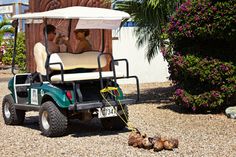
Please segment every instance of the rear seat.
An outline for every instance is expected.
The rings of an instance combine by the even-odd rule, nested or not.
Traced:
[[[96,69],[98,68],[98,64],[97,57],[100,53],[101,52],[93,51],[89,51],[81,54],[65,53],[57,53],[51,54],[49,62],[49,66],[51,70],[55,71],[59,71],[62,69],[61,68],[60,64],[54,64],[57,63],[61,63],[63,70],[71,70],[79,68],[90,69]],[[81,73],[77,72],[79,73],[67,73],[63,75],[64,79],[64,82],[68,82],[82,80],[94,80],[99,79],[99,72],[85,72]],[[57,75],[52,75],[50,79],[51,79],[52,82],[61,82],[62,80],[61,74],[55,74]],[[102,73],[102,77],[105,78],[112,78],[114,75],[112,71],[105,71],[103,72]],[[107,60],[105,56],[104,55],[100,57],[101,67],[102,68],[106,66],[107,64]],[[117,77],[124,77],[124,75],[122,74],[116,74]]]
[[[55,53],[51,54],[49,63],[61,63],[63,67],[64,70],[70,70],[78,68],[93,69],[97,69],[98,67],[97,57],[100,53],[101,52],[93,51],[89,51],[84,53],[79,54],[69,53]],[[103,55],[100,60],[101,64],[101,67],[105,67],[107,65],[107,61],[105,56]],[[55,64],[57,65],[50,65],[50,68],[53,70],[61,70],[61,68],[59,64]]]
[[[61,63],[63,70],[71,70],[80,68],[89,69],[96,69],[98,68],[98,64],[97,57],[100,53],[101,52],[93,51],[89,51],[81,54],[65,53],[55,53],[51,54],[49,62],[49,64],[53,64],[54,65],[49,66],[51,70],[56,71],[57,71],[55,75],[51,75],[51,78],[50,78],[52,82],[62,82],[62,78],[60,73],[61,69],[61,68],[60,64],[54,64],[52,63]],[[41,43],[39,42],[35,44],[34,49],[34,55],[37,67],[36,71],[40,74],[42,75],[46,75],[46,71],[45,66],[47,55],[45,48],[45,46]],[[99,79],[99,72],[87,72],[85,73],[78,72],[74,73],[64,74],[64,81],[67,82],[71,81],[88,80],[92,80]],[[105,78],[111,78],[114,76],[112,71],[105,71],[103,72],[102,73],[102,77]],[[108,64],[106,58],[103,54],[100,59],[102,69],[104,67]],[[125,75],[117,73],[116,74],[117,77],[122,77]]]

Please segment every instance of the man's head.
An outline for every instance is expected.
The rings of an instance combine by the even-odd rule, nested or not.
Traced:
[[[53,41],[56,36],[56,27],[50,24],[48,24],[48,25],[44,27],[43,31],[45,32],[46,30],[48,38],[49,41]]]

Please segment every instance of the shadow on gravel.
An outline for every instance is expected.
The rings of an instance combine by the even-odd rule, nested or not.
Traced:
[[[95,118],[88,122],[82,122],[78,120],[70,120],[69,123],[67,133],[65,136],[71,135],[73,137],[77,137],[96,136],[102,136],[113,135],[126,132],[130,132],[130,130],[126,129],[125,129],[118,131],[107,131],[102,128],[100,121],[96,118]],[[23,127],[25,127],[36,130],[40,131],[39,124],[39,117],[37,116],[28,116],[30,117],[26,117]]]
[[[36,130],[40,130],[39,125],[39,117],[37,116],[28,116],[30,117],[26,117],[24,123],[23,127],[25,127]]]
[[[95,136],[102,136],[115,135],[121,133],[129,132],[131,131],[126,128],[122,130],[116,131],[108,131],[103,129],[101,124],[99,120],[100,119],[95,118],[90,121],[92,122],[84,123],[80,122],[79,120],[75,120],[71,121],[70,126],[69,124],[68,134],[69,134],[74,137],[78,137]]]
[[[170,86],[172,87],[161,87],[153,89],[148,89],[140,91],[140,99],[139,103],[143,104],[144,103],[164,103],[166,104],[171,102],[174,90],[174,87]],[[136,93],[131,93],[133,94],[127,94],[127,97],[136,99]]]
[[[221,107],[223,108],[218,108],[214,110],[203,110],[203,109],[201,110],[193,111],[190,109],[188,109],[182,106],[177,105],[173,102],[174,103],[166,104],[162,105],[157,107],[157,109],[171,110],[177,113],[184,114],[202,115],[200,114],[204,115],[211,114],[225,114],[225,109],[228,107],[226,106]]]
[[[140,100],[138,104],[145,104],[152,103],[157,104],[157,109],[170,110],[177,113],[186,114],[200,114],[196,112],[194,112],[192,111],[187,109],[182,106],[177,105],[171,100],[173,100],[173,96],[175,89],[174,85],[169,87],[162,87],[143,90],[140,93]],[[133,94],[128,94],[127,97],[136,99],[136,93],[131,93]],[[205,112],[201,111],[200,113],[207,114],[212,114],[213,112]],[[216,112],[213,113],[219,113],[218,111]]]
[[[177,105],[173,102],[174,103],[165,104],[161,106],[158,106],[157,109],[170,110],[177,113],[186,114],[193,114],[193,112],[191,112],[185,108],[181,106]]]

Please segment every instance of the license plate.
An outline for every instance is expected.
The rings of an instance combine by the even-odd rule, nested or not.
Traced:
[[[98,108],[98,118],[100,118],[113,117],[117,116],[116,110],[117,112],[117,107],[114,107],[110,106],[108,107]]]

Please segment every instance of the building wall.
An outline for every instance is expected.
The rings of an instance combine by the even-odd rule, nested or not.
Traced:
[[[27,9],[28,11],[29,6],[28,5],[28,1],[26,0],[22,1],[24,0],[14,0],[2,1],[0,0],[0,21],[4,20],[2,19],[4,18],[11,19],[12,16],[18,14],[24,13]],[[24,31],[24,27],[25,25],[23,21],[21,20],[19,20],[19,31]]]
[[[136,38],[133,32],[135,28],[136,27],[123,27],[120,32],[116,35],[114,35],[118,37],[118,40],[114,40],[112,41],[113,47],[113,54],[114,58],[118,59],[119,58],[124,58],[128,59],[129,63],[130,71],[130,75],[136,75],[139,77],[139,81],[142,83],[159,82],[163,82],[167,81],[169,76],[168,69],[168,65],[166,61],[165,62],[161,53],[158,53],[158,55],[152,59],[150,63],[148,61],[146,57],[145,56],[145,49],[144,47],[139,49],[136,45]],[[122,63],[121,62],[117,68],[117,72],[120,72],[125,73],[125,64]],[[135,83],[134,80],[126,80],[124,81],[120,81],[120,83]]]
[[[23,3],[28,4],[28,1],[30,0],[0,0],[0,4],[4,4],[17,3]]]

